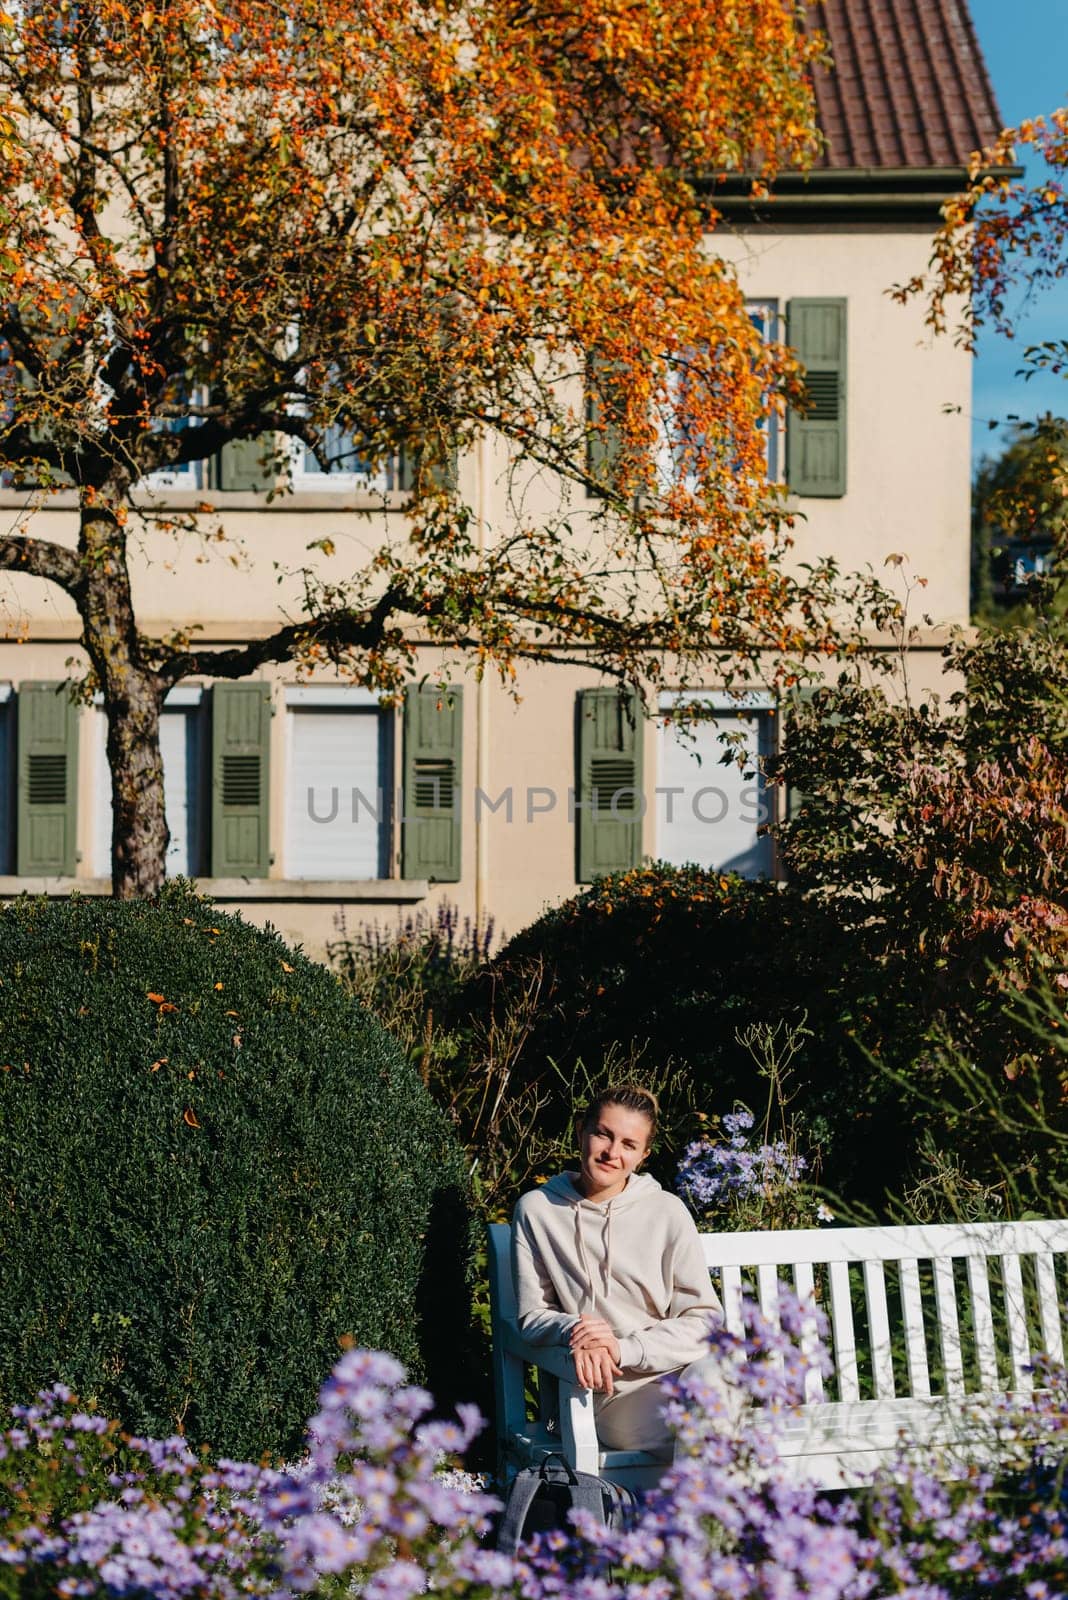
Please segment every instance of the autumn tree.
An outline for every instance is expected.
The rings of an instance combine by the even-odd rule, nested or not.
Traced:
[[[0,31],[0,352],[4,385],[0,464],[8,482],[77,491],[77,547],[34,536],[32,527],[0,539],[0,568],[56,583],[78,607],[90,687],[103,695],[112,781],[114,892],[125,897],[159,889],[166,844],[158,725],[163,696],[187,675],[236,679],[274,661],[329,662],[356,681],[395,690],[411,672],[416,638],[460,649],[507,674],[518,659],[567,659],[648,684],[667,655],[682,678],[717,652],[727,668],[767,646],[788,654],[824,628],[822,573],[800,584],[785,573],[782,509],[765,482],[763,420],[793,379],[789,353],[754,332],[733,272],[708,246],[715,178],[740,167],[766,183],[781,165],[803,166],[814,145],[809,69],[822,50],[798,0],[576,0],[287,0],[25,0]],[[137,625],[130,580],[130,540],[146,513],[133,493],[143,479],[246,441],[285,478],[295,443],[325,459],[338,442],[373,465],[403,446],[418,464],[406,530],[342,584],[307,576],[304,613],[242,648],[193,648],[185,632],[148,638]],[[488,430],[507,442],[511,463],[598,490],[600,510],[580,538],[565,511],[482,530],[441,471],[451,452]]]
[[[1053,553],[1063,548],[1068,522],[1068,421],[1048,414],[1031,421],[1019,421],[1012,427],[1000,453],[981,459],[972,485],[972,611],[985,621],[1005,612],[1008,605],[1028,600],[1027,588],[1038,576],[1051,581],[1058,566]],[[1017,564],[1023,562],[1024,574],[1017,574]]]

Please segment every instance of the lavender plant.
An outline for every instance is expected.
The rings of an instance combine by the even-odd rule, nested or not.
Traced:
[[[515,1561],[486,1547],[489,1518],[497,1502],[447,1464],[470,1444],[482,1421],[473,1407],[460,1407],[455,1423],[430,1419],[431,1396],[411,1386],[394,1358],[371,1351],[348,1351],[326,1384],[308,1430],[308,1458],[295,1470],[195,1457],[183,1439],[130,1439],[57,1386],[16,1412],[0,1439],[0,1594],[13,1600],[245,1600],[356,1596],[364,1600],[411,1600],[423,1593],[466,1600],[885,1600],[1051,1600],[1068,1592],[1068,1507],[1062,1466],[1068,1425],[1068,1379],[1048,1362],[1035,1375],[1042,1386],[1028,1407],[1006,1404],[992,1422],[1009,1465],[998,1479],[981,1472],[949,1485],[910,1465],[862,1493],[833,1502],[810,1486],[787,1482],[776,1461],[776,1419],[802,1396],[808,1367],[824,1364],[822,1315],[782,1292],[775,1323],[749,1305],[742,1335],[714,1329],[710,1340],[732,1385],[679,1380],[667,1408],[680,1443],[678,1458],[624,1527],[608,1530],[578,1515],[573,1530],[540,1537]]]
[[[689,1143],[678,1167],[675,1187],[700,1221],[719,1230],[732,1229],[803,1226],[822,1219],[819,1198],[804,1186],[807,1161],[784,1136],[756,1143],[753,1114],[742,1106],[721,1118],[724,1140],[705,1138]]]

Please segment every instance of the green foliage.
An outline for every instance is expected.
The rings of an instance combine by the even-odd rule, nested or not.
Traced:
[[[1068,527],[1068,421],[1048,413],[1032,422],[1016,423],[999,455],[982,458],[975,476],[972,500],[972,607],[980,620],[1026,617],[1036,596],[1031,583],[1019,581],[1018,564],[1025,571],[1048,565],[1063,549]]]
[[[138,1430],[175,1431],[229,1454],[294,1450],[318,1387],[346,1336],[394,1351],[448,1398],[459,1387],[469,1253],[464,1160],[444,1120],[393,1042],[330,974],[264,933],[171,885],[159,902],[18,901],[0,915],[0,1400],[23,1401],[42,1383],[61,1380]]]
[[[1061,1079],[1048,1047],[1021,1026],[1018,998],[1064,969],[1068,946],[1068,633],[1054,614],[1025,629],[985,630],[971,644],[956,638],[943,653],[951,691],[944,700],[889,694],[847,678],[796,705],[775,775],[804,798],[779,832],[782,854],[794,885],[808,899],[832,898],[852,946],[852,967],[844,986],[872,1065],[871,1105],[896,1119],[910,1153],[895,1191],[910,1185],[925,1205],[935,1196],[963,1211],[1010,1200],[1007,1176],[1032,1160],[1019,1115],[1041,1081],[1047,1099]],[[993,1084],[1007,1119],[999,1128],[975,1115],[979,1083]],[[952,1060],[968,1061],[965,1075],[947,1068]]]
[[[661,1073],[663,1127],[650,1168],[669,1183],[682,1148],[702,1125],[730,1111],[736,1100],[756,1106],[766,1090],[745,1038],[752,1023],[796,1025],[807,1015],[814,1035],[798,1058],[790,1094],[795,1094],[800,1138],[808,1148],[834,1141],[838,1129],[843,1161],[855,1162],[849,1128],[855,1111],[842,1087],[856,1074],[870,1074],[832,980],[847,968],[848,950],[835,907],[803,899],[792,887],[660,864],[608,876],[538,919],[466,984],[460,1011],[469,1026],[502,1023],[536,983],[538,1000],[511,1064],[509,1092],[538,1101],[541,1133],[566,1145],[581,1079],[595,1082],[626,1075],[646,1081]]]
[[[547,998],[558,990],[558,978],[549,960],[535,954],[511,968],[487,960],[493,928],[461,923],[453,907],[443,906],[432,917],[418,915],[393,930],[345,930],[329,951],[345,982],[400,1043],[435,1100],[446,1113],[468,1157],[476,1200],[488,1221],[506,1218],[516,1197],[535,1180],[574,1160],[574,1117],[606,1079],[637,1079],[660,1097],[662,1116],[656,1161],[670,1177],[672,1158],[702,1118],[686,1065],[650,1057],[645,1042],[619,1035],[585,1061],[580,1053],[560,1060],[541,1054],[536,1073],[527,1068],[532,1048],[541,1051]]]

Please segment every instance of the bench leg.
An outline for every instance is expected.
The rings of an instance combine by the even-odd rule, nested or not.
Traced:
[[[560,1419],[561,1441],[565,1458],[576,1470],[596,1475],[599,1471],[600,1451],[596,1433],[592,1392],[561,1380],[560,1385]]]

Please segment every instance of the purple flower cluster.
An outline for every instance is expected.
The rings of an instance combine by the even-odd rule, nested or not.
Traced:
[[[776,1465],[775,1414],[801,1397],[808,1360],[802,1352],[824,1320],[812,1307],[802,1307],[781,1286],[779,1326],[772,1326],[750,1305],[743,1339],[718,1331],[712,1341],[749,1403],[739,1419],[719,1386],[680,1380],[667,1410],[682,1446],[679,1457],[623,1530],[606,1530],[581,1519],[574,1539],[545,1538],[524,1557],[523,1600],[814,1600],[1056,1600],[1068,1594],[1068,1497],[1063,1462],[1068,1425],[1068,1402],[1064,1374],[1041,1373],[1051,1384],[1026,1408],[1007,1403],[990,1423],[1011,1463],[997,1478],[973,1471],[965,1480],[948,1484],[905,1462],[864,1492],[831,1500],[811,1486],[786,1481]]]
[[[790,1151],[782,1139],[756,1146],[750,1142],[754,1121],[753,1114],[743,1108],[724,1116],[721,1123],[727,1136],[726,1142],[696,1141],[688,1146],[678,1169],[676,1188],[699,1217],[713,1216],[736,1203],[797,1186],[807,1165],[803,1157]]]
[[[776,1456],[776,1419],[802,1396],[810,1364],[826,1365],[824,1319],[781,1288],[774,1324],[748,1305],[743,1336],[716,1329],[710,1339],[731,1384],[678,1380],[666,1407],[680,1443],[677,1460],[623,1528],[609,1530],[578,1516],[573,1529],[541,1537],[516,1562],[485,1547],[490,1515],[497,1503],[444,1462],[466,1449],[482,1422],[473,1407],[463,1407],[455,1423],[432,1419],[430,1395],[406,1383],[403,1369],[389,1356],[359,1349],[346,1353],[322,1390],[305,1463],[284,1472],[235,1461],[201,1462],[181,1439],[128,1439],[57,1387],[17,1411],[0,1440],[0,1598],[40,1594],[143,1600],[289,1600],[305,1594],[380,1600],[411,1600],[425,1592],[465,1600],[879,1600],[1048,1600],[1068,1594],[1068,1501],[1062,1464],[1068,1435],[1066,1374],[1047,1363],[1035,1374],[1040,1387],[1027,1407],[1005,1404],[989,1420],[1008,1468],[947,1484],[908,1464],[859,1495],[835,1500],[783,1478]]]
[[[309,1459],[299,1469],[284,1472],[235,1461],[200,1462],[183,1439],[122,1439],[115,1425],[76,1410],[69,1390],[43,1391],[34,1407],[19,1408],[15,1425],[0,1437],[0,1594],[15,1593],[28,1572],[59,1597],[102,1595],[149,1600],[227,1600],[268,1595],[279,1600],[355,1581],[364,1600],[405,1600],[430,1588],[462,1592],[509,1587],[513,1564],[483,1545],[491,1513],[500,1505],[460,1474],[441,1469],[450,1456],[466,1449],[483,1423],[475,1407],[461,1407],[458,1423],[425,1419],[433,1401],[425,1391],[405,1384],[404,1370],[391,1356],[355,1349],[344,1356],[320,1394],[319,1410],[309,1425]],[[57,1454],[75,1478],[92,1480],[88,1504],[55,1495],[51,1479]],[[86,1436],[106,1441],[105,1458],[87,1462],[82,1449]]]

